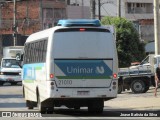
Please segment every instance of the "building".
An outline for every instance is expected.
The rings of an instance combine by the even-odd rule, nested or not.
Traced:
[[[13,0],[0,0],[0,49],[1,53],[0,54],[0,59],[2,56],[2,47],[7,46],[13,46],[14,44],[13,35],[16,36],[16,42],[15,40],[16,45],[18,45],[23,46],[25,42],[27,37],[31,34],[38,31],[52,27],[56,25],[59,19],[63,19],[66,18],[66,0],[17,0],[16,5],[16,26],[14,26],[14,22],[13,18],[14,14],[14,5]],[[12,34],[15,32],[17,34]]]
[[[101,4],[100,6],[101,10],[101,14],[102,18],[104,16],[116,16],[117,14],[117,0],[100,0]],[[85,6],[90,7],[90,0],[68,0],[69,2],[67,3],[73,6],[75,5],[78,6]],[[95,0],[96,4],[95,2],[95,10],[97,18],[98,18],[98,0]],[[89,12],[92,12],[90,10],[89,8]],[[123,12],[122,13],[123,15]]]
[[[0,3],[0,35],[4,35],[12,34],[14,29],[15,30],[16,30],[18,35],[22,35],[26,36],[38,31],[55,26],[58,20],[66,18],[71,19],[85,18],[88,19],[91,17],[90,4],[90,0],[17,0],[16,29],[13,25],[13,1],[11,0],[1,0]],[[132,21],[139,32],[141,40],[144,41],[149,41],[154,39],[153,10],[153,0],[121,0],[121,17],[124,17]],[[106,16],[117,16],[117,0],[100,0],[101,4],[100,3],[101,13],[101,17]],[[96,1],[96,5],[95,9],[97,18],[98,18],[98,0],[94,0]],[[5,45],[9,45],[12,44],[7,42]],[[10,36],[10,40],[14,37]]]
[[[25,35],[29,35],[32,33],[54,26],[60,18],[61,19],[66,18],[66,1],[64,0],[20,0],[16,2],[16,10],[17,8],[16,17],[17,30],[18,34]],[[13,25],[13,4],[12,0],[11,1],[7,1],[1,2],[0,15],[0,34],[11,34],[14,32],[12,31]]]
[[[126,18],[131,20],[148,19],[152,19],[154,18],[153,13],[153,0],[125,0],[125,7],[126,5],[125,10],[125,16]]]
[[[68,12],[66,12],[68,20],[69,19],[90,19],[90,15],[91,17],[90,12],[90,5],[86,6],[86,4],[85,6],[86,2],[90,1],[89,0],[84,2],[84,0],[78,1],[71,0],[67,0],[67,6],[66,11]]]
[[[153,41],[154,39],[154,23],[153,6],[153,0],[125,0],[125,11],[123,11],[124,13],[124,17],[134,22],[136,27],[139,32],[141,40],[144,41],[148,42],[149,41]]]
[[[133,22],[140,35],[141,42],[142,41],[152,41],[154,38],[154,24],[153,7],[153,0],[119,0],[121,1],[120,5],[120,9],[121,17],[123,17]],[[100,5],[101,13],[101,17],[106,16],[117,16],[118,9],[117,0],[100,0],[101,4]],[[90,0],[68,0],[71,5],[84,6],[90,6]],[[96,1],[96,15],[98,19],[98,0],[94,0]]]

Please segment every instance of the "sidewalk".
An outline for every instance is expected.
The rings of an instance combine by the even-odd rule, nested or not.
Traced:
[[[107,107],[109,107],[111,109],[115,109],[122,110],[126,109],[133,110],[160,110],[160,88],[157,93],[157,97],[154,96],[154,88],[150,88],[152,89],[150,90],[146,93],[140,94],[134,94],[130,92],[125,92],[121,94],[118,94],[117,98],[110,100],[105,102],[104,106]]]

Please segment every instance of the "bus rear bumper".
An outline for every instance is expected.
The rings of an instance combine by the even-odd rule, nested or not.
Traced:
[[[93,102],[93,100],[96,104],[96,101],[98,105],[99,101],[102,101],[103,102],[107,100],[114,99],[114,97],[109,97],[107,98],[49,98],[43,101],[42,103],[44,107],[49,107],[47,106],[54,107],[58,107],[65,106],[69,108],[82,107],[86,107],[91,103],[89,102]]]
[[[51,91],[51,93],[50,97],[54,98],[58,98],[56,99],[61,98],[89,98],[87,99],[92,98],[102,98],[104,99],[117,97],[117,89],[113,90],[115,89],[107,88],[84,88],[86,89],[82,88],[78,88],[80,89],[74,88],[76,89],[72,88],[68,89],[64,88],[60,88],[55,91]]]

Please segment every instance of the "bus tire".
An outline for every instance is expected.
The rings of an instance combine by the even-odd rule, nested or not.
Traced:
[[[75,106],[74,109],[76,110],[80,110],[80,106]]]
[[[40,98],[39,93],[37,97],[38,99],[37,104],[39,111],[41,114],[45,114],[46,112],[46,107],[43,107],[42,102],[40,102]]]
[[[33,109],[34,107],[31,101],[27,100],[26,101],[26,105],[28,108],[29,109]]]
[[[145,84],[143,80],[134,80],[131,84],[131,89],[133,93],[143,93],[145,90],[146,85]]]
[[[28,109],[33,109],[35,107],[31,106],[33,107],[28,107]]]
[[[88,108],[88,112],[91,113],[96,113],[100,114],[103,113],[104,101],[102,100],[92,100],[94,101],[89,101]]]
[[[47,110],[47,114],[53,114],[54,108],[55,107],[48,107]]]
[[[23,94],[22,95],[24,99],[25,97],[25,89],[23,85]]]
[[[0,86],[3,86],[4,82],[2,81],[0,81]]]
[[[11,85],[17,85],[17,82],[11,82]]]

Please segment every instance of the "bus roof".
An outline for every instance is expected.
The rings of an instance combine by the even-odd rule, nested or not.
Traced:
[[[69,27],[76,26],[90,26],[97,27],[101,26],[101,24],[99,20],[95,19],[72,19],[68,20],[59,20],[58,25],[59,26]]]
[[[52,28],[51,28],[41,31],[31,34],[27,39],[26,43],[29,42],[42,39],[47,38],[54,33],[54,31],[62,28],[66,28],[77,27],[82,27],[80,26],[87,28],[87,27],[92,28],[97,28],[108,29],[107,27],[103,26],[100,25],[100,21],[98,20],[89,19],[91,20],[81,19],[83,20],[78,19],[80,20],[59,20],[59,21],[58,25],[60,26],[56,26]],[[68,24],[72,26],[67,26]]]
[[[54,28],[50,28],[42,31],[37,32],[32,34],[27,38],[26,43],[29,42],[36,40],[47,38],[49,37],[51,33],[52,33],[57,29],[62,27],[57,27],[59,28],[55,27],[52,27]]]

